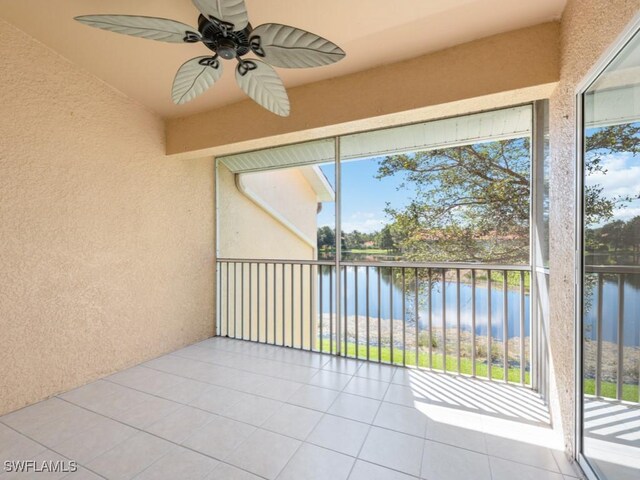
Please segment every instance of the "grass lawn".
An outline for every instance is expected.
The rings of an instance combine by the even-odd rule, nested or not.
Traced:
[[[639,389],[638,385],[630,384],[624,384],[622,400],[633,402],[638,402]],[[611,382],[601,382],[601,393],[603,397],[616,399],[616,384]],[[468,358],[460,358],[460,374],[472,375],[472,361]],[[436,370],[442,370],[443,364],[443,357],[441,353],[432,352],[433,363],[432,368]],[[509,368],[508,377],[510,383],[520,383],[520,368]],[[487,378],[487,365],[480,361],[476,361],[476,377]],[[504,368],[493,364],[491,373],[494,380],[504,380]],[[452,355],[447,355],[447,372],[457,373],[457,359]],[[389,347],[382,347],[379,352],[382,363],[391,363],[391,351]],[[595,395],[595,381],[587,378],[584,383],[585,394]],[[416,366],[416,352],[407,350],[406,355],[406,366]],[[419,361],[419,367],[429,368],[429,361],[428,354],[420,352]],[[347,357],[356,357],[356,345],[352,343],[347,343]],[[369,351],[371,360],[377,361],[379,353],[378,346],[371,346]],[[394,350],[394,363],[402,366],[402,350]],[[366,346],[360,345],[358,349],[358,357],[366,360]],[[329,352],[329,340],[324,340],[322,343],[324,352]],[[530,374],[527,370],[525,374],[525,384],[530,384]]]
[[[383,347],[379,350],[377,346],[370,346],[370,360],[377,360],[380,352],[380,358],[383,363],[391,363],[391,349],[388,347]],[[472,371],[472,361],[468,358],[460,358],[460,373],[471,375]],[[435,370],[442,370],[443,366],[443,358],[442,353],[432,352],[433,365],[431,367]],[[476,377],[488,378],[487,369],[487,365],[479,361],[476,361]],[[504,380],[504,367],[493,365],[491,371],[493,380]],[[457,373],[457,359],[452,355],[447,355],[446,363],[448,372]],[[509,368],[508,375],[509,382],[520,383],[520,368]],[[416,366],[416,356],[415,351],[406,350],[406,366]],[[419,366],[429,368],[429,359],[427,353],[420,352],[419,359]],[[356,357],[356,345],[353,343],[347,343],[347,357]],[[402,350],[394,350],[394,363],[402,365]],[[358,354],[359,358],[366,359],[366,346],[360,345],[358,349]],[[323,351],[329,352],[329,340],[323,340]],[[525,372],[525,384],[529,384],[530,380],[529,372]]]
[[[373,248],[371,249],[356,249],[344,250],[343,253],[348,253],[367,254],[383,254],[387,255],[391,251],[384,249],[377,249]]]
[[[622,400],[633,402],[639,402],[639,386],[636,384],[623,384],[622,396]],[[612,382],[601,382],[601,397],[616,399],[616,384]],[[595,379],[584,379],[584,394],[595,395]]]

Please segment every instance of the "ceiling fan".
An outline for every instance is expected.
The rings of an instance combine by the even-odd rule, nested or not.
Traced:
[[[172,89],[172,98],[175,104],[183,104],[190,101],[207,90],[222,76],[223,68],[220,59],[237,61],[236,80],[241,89],[258,104],[279,116],[288,116],[290,112],[288,95],[280,78],[272,66],[287,68],[303,68],[327,65],[339,61],[347,54],[333,43],[317,35],[297,28],[275,23],[267,23],[253,28],[249,22],[244,0],[191,0],[200,12],[197,29],[183,23],[167,19],[142,16],[120,15],[90,15],[74,17],[77,21],[90,26],[118,33],[171,43],[194,43],[201,42],[215,54],[196,57],[183,64],[176,74]],[[251,52],[258,58],[242,58]]]

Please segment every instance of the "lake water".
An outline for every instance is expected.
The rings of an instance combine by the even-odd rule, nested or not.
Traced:
[[[391,317],[391,297],[393,297],[393,319],[402,320],[402,284],[390,281],[389,268],[369,267],[369,315],[372,321],[377,321],[379,314],[381,319],[388,321]],[[363,267],[358,268],[358,292],[355,288],[355,269],[347,266],[347,316],[356,316],[355,305],[356,294],[358,298],[358,316],[366,316],[366,273]],[[501,340],[503,336],[503,304],[504,294],[501,284],[494,283],[491,296],[492,306],[492,332],[495,339]],[[520,292],[518,288],[507,290],[508,322],[508,338],[520,337]],[[488,315],[488,290],[478,282],[476,289],[476,335],[487,335]],[[472,291],[470,284],[460,283],[461,327],[462,331],[471,331]],[[448,328],[455,328],[457,320],[456,295],[456,282],[445,281],[446,296],[445,307]],[[432,291],[432,321],[435,328],[442,326],[442,313],[443,303],[441,282],[433,282]],[[428,329],[429,310],[428,305],[428,281],[419,281],[419,325],[422,330]],[[415,325],[415,287],[411,286],[411,292],[407,287],[406,298],[406,315],[408,324]],[[330,305],[328,293],[330,287],[329,272],[326,267],[322,277],[323,287],[322,313],[330,313]],[[530,334],[529,294],[525,293],[525,314],[524,323],[526,336]],[[380,272],[381,295],[379,304],[377,283]],[[344,299],[342,299],[342,308],[344,313]],[[335,285],[335,271],[333,281]]]
[[[369,267],[369,315],[372,321],[377,321],[378,315],[384,320],[391,319],[390,298],[393,295],[393,317],[397,320],[402,320],[402,285],[396,281],[392,286],[388,268]],[[627,280],[624,286],[625,293],[624,314],[624,344],[628,346],[640,346],[640,282]],[[617,342],[618,286],[614,279],[605,279],[603,287],[603,340],[611,342]],[[358,298],[358,316],[366,316],[366,278],[365,267],[358,268],[358,292],[355,288],[355,272],[353,267],[347,267],[347,316],[356,316],[355,305],[356,294]],[[501,283],[495,282],[492,287],[492,336],[500,341],[503,337],[503,302],[504,294]],[[507,292],[508,316],[508,338],[520,337],[520,288],[510,288]],[[487,335],[487,313],[488,291],[483,281],[476,284],[476,335]],[[471,332],[471,285],[461,282],[460,289],[461,317],[461,330]],[[445,281],[446,298],[445,307],[448,328],[455,328],[457,311],[456,304],[456,282]],[[440,327],[442,323],[442,282],[434,282],[432,289],[432,320],[434,327]],[[419,286],[419,325],[423,330],[428,328],[428,287],[426,281],[420,281]],[[406,294],[406,315],[408,324],[415,325],[415,298],[414,287],[409,288]],[[595,326],[596,316],[594,306],[585,314],[586,335],[595,340]],[[329,300],[329,273],[326,267],[323,276],[323,299],[322,312],[326,314],[330,313]],[[530,336],[530,300],[529,293],[525,291],[525,336]],[[591,304],[595,306],[597,302],[597,287],[593,286],[591,294]],[[377,282],[381,271],[381,295],[379,305]],[[344,313],[344,299],[342,299],[342,307]]]
[[[640,288],[638,275],[628,275],[624,283],[624,320],[623,341],[625,346],[640,346]],[[602,329],[604,341],[617,342],[618,324],[618,297],[619,289],[617,279],[605,277],[603,285],[603,320]],[[584,318],[585,336],[592,340],[596,339],[596,332],[597,306],[598,298],[597,285],[593,285],[588,301],[589,307]]]

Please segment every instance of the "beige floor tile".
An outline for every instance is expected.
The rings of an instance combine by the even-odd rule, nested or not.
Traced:
[[[289,461],[301,444],[301,441],[263,430],[256,430],[248,439],[235,449],[235,451],[226,458],[226,462],[255,474],[271,480],[275,479]]]
[[[357,460],[349,477],[349,480],[415,480],[415,477],[393,470],[361,460]]]
[[[140,432],[89,462],[86,466],[91,470],[111,480],[129,479],[141,472],[159,459],[171,450],[178,447],[166,441],[143,432]]]
[[[284,469],[277,478],[281,480],[347,480],[355,459],[354,458],[329,450],[319,447],[307,444],[303,444],[291,459]]]
[[[307,439],[307,442],[343,453],[354,457],[357,456],[363,444],[369,430],[370,425],[341,417],[330,415],[324,415],[324,416]]]
[[[491,472],[487,455],[427,440],[425,443],[422,463],[421,476],[429,480],[467,480],[471,478],[475,480],[491,480]]]
[[[176,443],[181,443],[191,436],[195,430],[202,427],[216,418],[216,415],[202,410],[187,406],[183,406],[162,419],[152,424],[145,428],[146,431]]]
[[[261,428],[301,440],[305,440],[323,416],[321,412],[289,404],[285,404],[262,424]]]
[[[178,448],[171,451],[135,477],[135,480],[176,480],[180,479],[189,480],[200,480],[212,472],[219,462],[211,458],[183,448]]]
[[[363,460],[406,473],[415,476],[419,476],[422,460],[424,440],[416,437],[380,428],[376,427],[372,427],[359,456]]]
[[[205,425],[194,431],[182,444],[185,446],[220,460],[223,460],[251,435],[256,429],[255,427],[223,417],[216,417]]]
[[[427,425],[428,418],[424,413],[417,409],[412,407],[407,407],[386,402],[382,402],[374,421],[373,424],[377,426],[421,437],[424,437]]]
[[[293,395],[288,399],[288,403],[324,412],[327,411],[339,394],[337,391],[309,385],[304,385]]]
[[[372,423],[381,404],[380,401],[356,395],[345,393],[341,393],[337,398],[328,411],[328,413],[339,416],[366,423]]]

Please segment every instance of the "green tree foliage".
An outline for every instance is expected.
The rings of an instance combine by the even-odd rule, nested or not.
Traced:
[[[606,174],[607,170],[603,166],[603,160],[606,155],[618,153],[629,153],[635,156],[640,150],[640,140],[638,136],[640,129],[637,123],[612,126],[598,129],[586,136],[585,141],[585,173],[586,177],[599,173]],[[602,186],[598,184],[585,185],[585,206],[584,211],[586,227],[593,226],[607,221],[613,217],[613,211],[615,207],[620,206],[638,197],[621,196],[605,197]],[[589,236],[587,236],[587,250],[594,246],[589,243]]]
[[[381,231],[377,233],[376,238],[376,242],[380,249],[393,250],[397,247],[392,232],[392,228],[389,226],[385,226]]]
[[[403,174],[406,182],[410,182],[416,191],[416,195],[406,207],[398,209],[387,207],[386,212],[392,220],[392,230],[397,236],[397,243],[406,257],[418,260],[445,261],[524,262],[528,260],[529,199],[530,191],[529,173],[530,167],[528,139],[515,139],[495,142],[385,157],[380,163],[378,178]]]
[[[627,240],[629,246],[634,253],[640,252],[640,216],[637,216],[627,222],[625,228],[625,237]]]
[[[403,174],[405,183],[411,183],[417,193],[414,198],[405,208],[387,207],[386,212],[391,220],[390,230],[394,233],[395,244],[407,258],[430,261],[469,261],[511,263],[524,263],[528,261],[529,242],[530,154],[528,139],[514,139],[408,154],[388,156],[379,163],[378,178]],[[607,155],[618,153],[637,154],[640,150],[639,127],[637,123],[600,128],[590,132],[585,141],[585,175],[607,174],[602,162]],[[591,184],[585,187],[585,218],[587,225],[598,225],[611,219],[615,209],[639,196],[608,196],[601,185]],[[609,237],[605,244],[617,249],[624,248],[629,228],[635,228],[640,236],[640,220],[635,227],[627,227],[623,233],[617,230],[624,225],[615,225],[604,231]],[[595,246],[604,239],[588,229],[587,234],[587,250]]]
[[[327,226],[323,226],[318,229],[317,238],[317,243],[320,250],[326,249],[330,249],[335,247],[335,230]]]
[[[620,220],[616,220],[606,224],[601,228],[597,230],[597,237],[599,241],[610,246],[616,252],[626,246],[626,225],[624,221]]]

